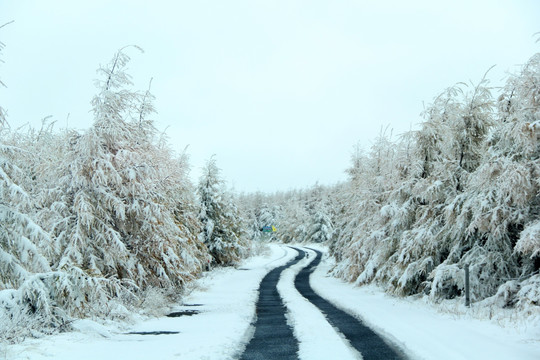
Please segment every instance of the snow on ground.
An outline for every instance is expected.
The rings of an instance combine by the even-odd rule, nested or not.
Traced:
[[[77,331],[36,339],[28,339],[21,344],[0,347],[0,359],[13,360],[130,359],[204,359],[215,360],[232,359],[240,354],[249,338],[259,283],[266,273],[273,268],[284,264],[295,256],[296,252],[285,246],[270,244],[270,254],[246,260],[239,269],[219,268],[198,280],[195,289],[174,311],[201,310],[199,314],[174,318],[163,317],[141,320],[127,329],[116,324],[103,325],[89,320],[80,320],[74,324]],[[431,305],[420,300],[402,299],[389,296],[376,287],[357,287],[326,275],[332,264],[329,258],[324,259],[312,276],[311,286],[320,294],[344,309],[356,314],[375,330],[389,338],[415,360],[505,359],[534,360],[540,359],[540,329],[531,327],[526,331],[519,332],[512,328],[503,328],[491,322],[439,312]],[[293,277],[314,258],[313,252],[309,258],[284,271],[278,285],[278,290],[289,308],[288,319],[299,342],[301,359],[352,359],[359,356],[342,337],[334,333],[332,327],[325,322],[322,314],[297,293],[293,284]],[[180,333],[165,335],[127,335],[126,332],[168,331]],[[190,304],[203,304],[200,306],[186,306]]]
[[[107,327],[88,320],[77,321],[75,326],[79,331],[65,333],[39,339],[29,339],[20,344],[0,349],[0,359],[18,360],[27,359],[37,360],[44,359],[64,360],[127,359],[131,360],[146,359],[217,359],[232,359],[243,350],[254,313],[258,287],[262,278],[273,268],[284,264],[294,257],[296,252],[287,247],[271,244],[269,254],[249,259],[243,263],[240,269],[220,268],[207,274],[197,281],[196,289],[182,301],[186,304],[202,304],[202,306],[180,306],[174,311],[189,310],[202,310],[199,314],[174,318],[163,317],[141,321],[127,330],[119,331],[118,327],[111,326]],[[126,335],[127,332],[144,332],[146,331],[162,331],[181,332],[177,334],[159,335]]]
[[[507,360],[511,359],[528,360],[540,360],[540,329],[531,327],[520,330],[514,328],[502,327],[488,320],[481,320],[438,311],[431,305],[419,300],[397,298],[386,294],[374,286],[356,287],[327,275],[333,260],[323,256],[323,261],[311,276],[311,284],[314,290],[343,309],[355,314],[374,330],[390,338],[394,343],[403,348],[412,359],[425,359],[450,360],[473,359]]]
[[[326,320],[323,314],[310,302],[300,295],[294,286],[294,279],[301,270],[314,260],[315,256],[315,252],[309,251],[309,258],[305,258],[295,265],[283,271],[281,278],[277,285],[278,291],[288,309],[287,317],[289,325],[293,327],[294,334],[299,341],[299,359],[321,360],[336,359],[345,360],[362,358],[356,350],[350,346],[345,338],[337,333],[334,329]]]

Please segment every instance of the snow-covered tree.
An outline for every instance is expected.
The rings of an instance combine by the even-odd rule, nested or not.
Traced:
[[[259,225],[259,229],[262,233],[262,239],[266,241],[276,241],[276,232],[268,232],[264,233],[262,228],[268,227],[277,227],[277,221],[276,217],[277,217],[279,210],[277,205],[272,207],[265,201],[256,212],[257,216],[257,220]]]
[[[94,125],[82,134],[72,131],[67,134],[62,157],[55,160],[44,173],[54,179],[43,192],[43,206],[39,216],[55,240],[60,255],[53,262],[54,268],[78,280],[76,287],[83,295],[66,301],[65,307],[78,317],[90,313],[98,315],[108,314],[115,303],[110,301],[112,297],[126,304],[132,304],[144,289],[151,287],[177,290],[202,271],[205,254],[204,246],[197,239],[198,226],[194,215],[195,199],[186,194],[194,192],[187,178],[187,162],[174,157],[169,148],[161,142],[148,115],[152,113],[152,97],[149,92],[141,93],[130,89],[131,81],[125,69],[129,59],[122,48],[114,57],[111,63],[98,71],[104,78],[97,82],[99,92],[93,100]]]
[[[356,283],[379,282],[390,291],[404,295],[426,292],[434,299],[461,296],[464,288],[463,267],[470,265],[473,299],[480,300],[495,294],[500,285],[509,279],[527,278],[540,267],[537,237],[538,193],[536,178],[538,153],[538,57],[534,56],[519,75],[511,77],[496,106],[486,79],[468,90],[464,85],[452,87],[436,98],[424,113],[425,119],[419,129],[397,142],[376,141],[368,155],[357,154],[353,160],[350,184],[342,190],[346,192],[341,222],[331,244],[331,251],[338,261],[334,273]],[[516,296],[519,288],[509,286],[505,288]],[[535,275],[529,281],[534,284]]]
[[[333,226],[327,205],[321,200],[316,206],[309,225],[307,234],[306,241],[310,242],[319,243],[326,243],[330,241],[332,237],[333,230]]]
[[[472,191],[467,209],[471,215],[471,226],[485,237],[484,251],[475,256],[483,261],[475,261],[481,265],[481,279],[489,276],[490,282],[496,285],[507,282],[497,290],[494,300],[502,306],[515,306],[526,309],[540,301],[540,294],[536,289],[539,281],[540,259],[539,225],[538,216],[540,214],[539,181],[540,150],[539,146],[540,122],[540,54],[535,54],[523,67],[520,73],[510,77],[498,101],[499,121],[489,140],[489,151],[486,155],[486,162],[477,172],[472,183]],[[493,258],[491,267],[484,265],[489,259]],[[474,259],[466,259],[474,264]]]
[[[258,243],[262,241],[262,237],[261,226],[257,215],[262,203],[262,198],[265,196],[259,192],[254,194],[242,194],[239,198],[239,209],[242,215],[246,222],[246,238],[251,240],[253,242]]]
[[[217,165],[214,155],[207,162],[200,179],[198,189],[201,206],[199,219],[202,224],[202,231],[200,234],[201,241],[206,245],[216,264],[227,265],[236,263],[246,254],[247,242],[243,233],[244,229],[243,220],[230,194],[225,191],[224,186],[224,182],[220,175],[220,170]]]
[[[203,202],[203,210],[218,216],[212,219],[211,250],[204,244],[201,231],[209,229],[208,222],[201,222],[201,205],[196,197],[196,189],[190,181],[188,157],[184,154],[178,156],[170,149],[164,136],[159,136],[151,119],[154,110],[152,93],[133,90],[131,79],[126,70],[129,59],[124,48],[117,52],[109,64],[99,69],[98,94],[92,99],[93,125],[83,132],[66,129],[59,132],[53,131],[53,123],[45,119],[42,128],[37,131],[31,128],[25,133],[8,131],[5,109],[0,108],[0,320],[1,339],[14,340],[22,334],[66,325],[71,318],[91,316],[107,317],[128,315],[128,308],[144,306],[146,294],[164,293],[179,294],[186,282],[198,276],[211,258],[208,252],[212,250],[219,263],[233,263],[245,255],[248,243],[244,236],[245,224],[236,207],[234,196],[221,188],[211,202]]]
[[[502,115],[502,125],[499,132],[495,138],[493,147],[506,158],[512,161],[511,166],[520,170],[511,177],[515,181],[507,181],[507,186],[503,195],[518,203],[518,218],[516,222],[523,226],[523,231],[519,234],[519,238],[515,245],[517,251],[529,257],[534,263],[535,270],[540,269],[540,246],[539,233],[540,222],[538,218],[540,211],[539,181],[540,167],[540,53],[537,53],[526,63],[518,76],[511,77],[502,96],[498,99]],[[527,204],[528,209],[523,209],[523,203]]]
[[[0,275],[0,338],[12,340],[18,336],[24,335],[38,327],[56,326],[64,320],[63,312],[55,301],[63,296],[58,289],[58,281],[63,279],[62,275],[52,272],[47,256],[54,254],[54,246],[48,233],[35,221],[33,200],[30,185],[32,180],[24,164],[36,155],[12,142],[13,136],[7,126],[4,109],[0,109]],[[4,45],[0,44],[0,52]]]
[[[278,241],[286,243],[296,243],[303,242],[306,240],[309,223],[309,214],[306,208],[302,193],[298,191],[292,191],[283,194],[280,200],[277,196],[273,199],[269,199],[269,201],[278,202],[280,203],[279,207],[280,211],[276,215],[275,225],[277,228],[277,232],[273,234]]]
[[[97,82],[99,93],[92,101],[94,117],[94,125],[84,133],[71,132],[67,145],[65,158],[61,160],[56,169],[57,186],[49,190],[49,208],[56,209],[57,213],[50,226],[60,248],[61,256],[57,265],[58,269],[65,271],[79,271],[89,278],[128,280],[134,285],[137,277],[136,263],[121,232],[125,226],[127,205],[119,191],[123,190],[130,182],[125,178],[129,175],[131,182],[136,179],[136,172],[128,168],[127,174],[123,173],[125,159],[134,154],[132,147],[137,141],[135,130],[126,120],[127,115],[134,110],[139,95],[126,89],[132,83],[129,77],[124,71],[129,59],[123,50],[119,50],[107,67],[100,68],[99,72],[104,75],[104,79]]]

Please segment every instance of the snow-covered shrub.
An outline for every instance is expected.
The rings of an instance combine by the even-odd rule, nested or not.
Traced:
[[[464,289],[464,271],[456,264],[440,264],[433,272],[432,276],[433,280],[431,284],[430,293],[430,297],[435,298],[453,298],[461,294]]]
[[[486,303],[491,303],[501,308],[514,307],[517,301],[516,296],[520,289],[520,285],[519,282],[515,280],[512,280],[505,283],[499,287],[496,293],[493,297],[486,299]]]
[[[8,342],[9,343],[15,343],[28,336],[37,336],[50,329],[43,326],[47,322],[41,314],[37,313],[31,314],[21,305],[19,292],[14,289],[0,291],[0,322],[1,326],[0,337],[0,343]]]
[[[172,301],[178,301],[180,296],[178,292],[171,291],[171,289],[167,289],[152,287],[150,287],[145,290],[141,296],[142,301],[141,306],[143,308],[143,312],[148,315],[157,317],[166,315],[171,310],[171,306]]]
[[[47,331],[64,323],[66,319],[65,312],[51,300],[64,295],[56,291],[52,284],[44,281],[45,277],[52,272],[50,261],[55,252],[55,244],[50,236],[35,220],[35,206],[32,195],[25,188],[32,190],[32,181],[25,165],[28,159],[35,156],[24,149],[12,144],[12,134],[2,127],[0,143],[0,316],[0,338],[13,342],[21,337]]]
[[[524,281],[520,283],[519,290],[515,296],[517,300],[516,307],[521,308],[528,311],[533,311],[538,315],[540,312],[540,275],[535,275]]]
[[[493,317],[493,308],[504,308],[509,310],[518,315],[520,320],[524,321],[528,324],[537,324],[540,319],[540,275],[536,275],[523,279],[516,279],[508,281],[499,287],[495,295],[488,298],[478,304],[483,308],[487,308],[491,309],[489,316]]]

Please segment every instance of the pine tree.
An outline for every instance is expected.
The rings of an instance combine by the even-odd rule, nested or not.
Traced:
[[[246,254],[247,242],[244,237],[242,220],[238,210],[231,196],[224,190],[224,182],[220,176],[220,170],[217,166],[215,157],[211,157],[203,169],[203,173],[200,179],[198,190],[201,204],[199,219],[202,224],[202,231],[200,234],[201,241],[204,242],[213,258],[213,262],[220,265],[230,265],[236,263]]]

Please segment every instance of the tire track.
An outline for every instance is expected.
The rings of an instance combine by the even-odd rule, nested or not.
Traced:
[[[280,296],[277,290],[277,284],[280,278],[281,272],[287,268],[297,263],[305,256],[305,252],[294,249],[298,253],[296,257],[284,265],[276,268],[272,270],[263,278],[259,287],[259,297],[256,306],[256,312],[257,316],[254,324],[255,330],[254,334],[240,358],[241,360],[292,359],[298,359],[298,342],[286,320],[286,309]]]

